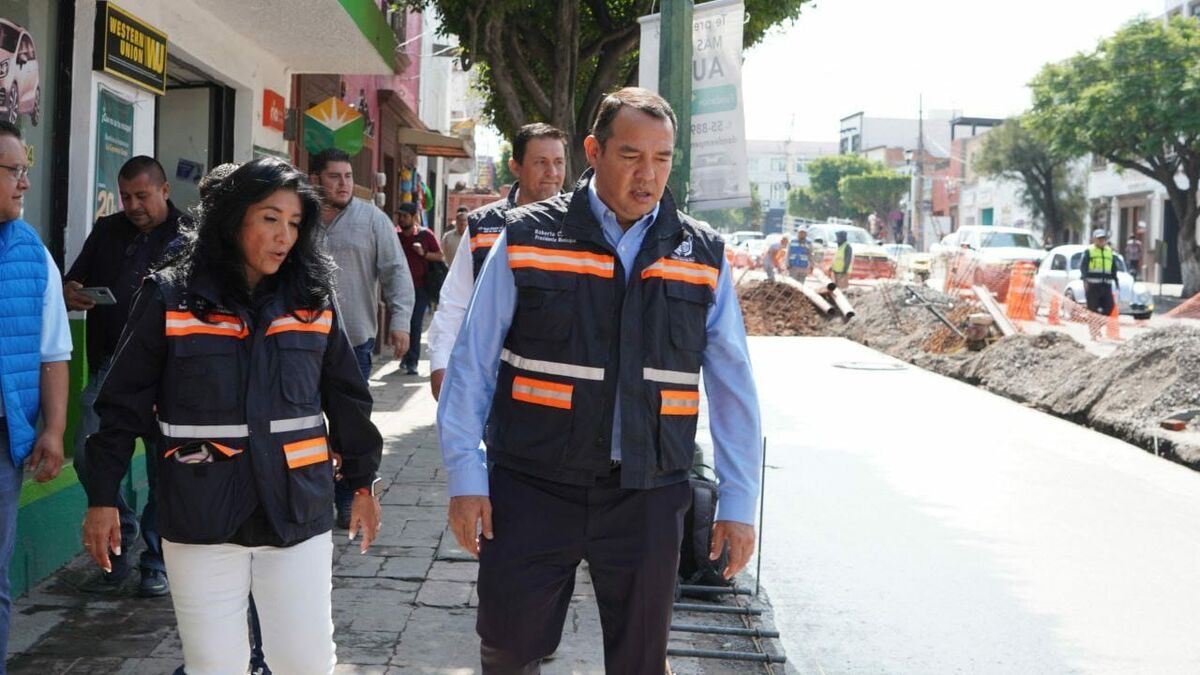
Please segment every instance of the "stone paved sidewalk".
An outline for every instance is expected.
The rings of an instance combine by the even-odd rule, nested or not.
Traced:
[[[368,553],[362,556],[342,531],[335,530],[333,612],[339,664],[337,672],[377,675],[439,674],[456,675],[478,672],[478,639],[474,631],[476,561],[458,547],[445,526],[446,490],[434,426],[435,405],[428,393],[428,379],[398,374],[394,362],[377,370],[371,387],[376,399],[374,419],[385,439],[382,476],[383,529]],[[50,675],[60,673],[117,673],[123,675],[167,675],[183,662],[170,600],[133,598],[134,579],[118,598],[82,594],[77,587],[97,572],[82,556],[14,603],[8,670],[14,675]],[[581,568],[558,656],[543,667],[544,674],[603,674],[599,617],[586,570]],[[778,665],[773,672],[762,665],[672,658],[673,673],[788,672]],[[673,639],[672,647],[756,650],[748,639]],[[676,619],[681,622],[741,626],[740,619],[696,614]],[[767,648],[777,650],[779,645],[768,640]]]

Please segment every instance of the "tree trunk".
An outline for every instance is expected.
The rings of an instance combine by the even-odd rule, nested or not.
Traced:
[[[1172,203],[1180,223],[1177,241],[1177,248],[1181,266],[1183,286],[1182,297],[1188,298],[1200,292],[1200,247],[1196,242],[1196,230],[1197,218],[1200,213],[1200,209],[1196,204],[1196,190],[1186,191],[1185,202],[1186,206],[1180,207]]]

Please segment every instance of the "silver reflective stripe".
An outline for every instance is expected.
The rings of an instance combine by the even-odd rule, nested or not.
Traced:
[[[646,268],[646,272],[654,271],[667,272],[697,279],[702,279],[715,286],[718,281],[719,275],[719,270],[705,266],[707,269],[699,269],[686,265],[676,263],[672,264],[669,260],[665,261],[662,259]]]
[[[668,384],[689,385],[698,385],[700,381],[700,373],[693,373],[682,371],[678,371],[650,368],[643,368],[643,377],[645,380]]]
[[[664,407],[686,408],[699,410],[699,403],[698,399],[682,399],[668,398],[664,397],[662,400],[662,406]]]
[[[531,252],[527,251],[513,251],[509,250],[508,257],[510,263],[517,261],[531,261],[549,264],[585,267],[601,271],[611,272],[615,269],[611,258],[607,261],[602,261],[586,257],[578,257],[567,255],[557,255]]]
[[[249,425],[177,425],[159,421],[160,427],[163,434],[170,437],[179,438],[209,439],[214,438],[241,438],[249,436]]]
[[[195,318],[189,319],[166,319],[165,324],[166,328],[189,328],[193,327],[216,328],[220,328],[238,331],[242,330],[243,326],[240,322],[221,321],[207,322]]]
[[[327,316],[323,316],[314,320],[306,322],[289,315],[272,321],[269,327],[278,329],[293,325],[316,326],[332,326],[332,319]]]
[[[286,452],[286,457],[289,463],[293,463],[304,459],[316,456],[326,456],[328,452],[328,447],[326,443],[294,451]]]
[[[522,393],[539,397],[559,400],[570,403],[572,398],[572,393],[522,384],[514,383],[512,389],[514,393]]]
[[[502,349],[501,360],[517,368],[533,372],[596,381],[603,381],[605,376],[604,369],[600,368],[529,359],[514,354],[507,349]]]
[[[320,414],[310,416],[297,418],[278,420],[272,420],[270,423],[270,433],[281,433],[304,430],[319,427],[324,424],[324,417]]]

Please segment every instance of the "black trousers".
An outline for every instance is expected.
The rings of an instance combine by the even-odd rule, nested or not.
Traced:
[[[573,486],[547,481],[496,466],[489,476],[495,539],[483,542],[480,554],[477,630],[481,639],[481,658],[483,675],[539,674],[541,659],[557,650],[575,582],[575,572],[581,560],[587,560],[600,612],[606,672],[624,675],[662,675],[664,667],[684,517],[692,495],[687,482],[646,490],[620,489],[618,470],[592,487]]]
[[[1113,307],[1113,289],[1109,284],[1099,283],[1087,283],[1085,286],[1085,291],[1087,306],[1090,311],[1107,316],[1111,314]]]

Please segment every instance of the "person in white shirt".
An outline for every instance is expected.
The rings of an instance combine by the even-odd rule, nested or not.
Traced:
[[[508,164],[509,169],[518,180],[513,186],[508,198],[483,206],[467,215],[468,236],[463,236],[442,289],[439,304],[427,335],[431,365],[431,388],[434,398],[438,399],[449,357],[472,295],[475,281],[497,232],[503,228],[504,215],[509,209],[549,198],[561,192],[566,170],[566,133],[542,122],[523,126],[513,141],[513,152]]]

